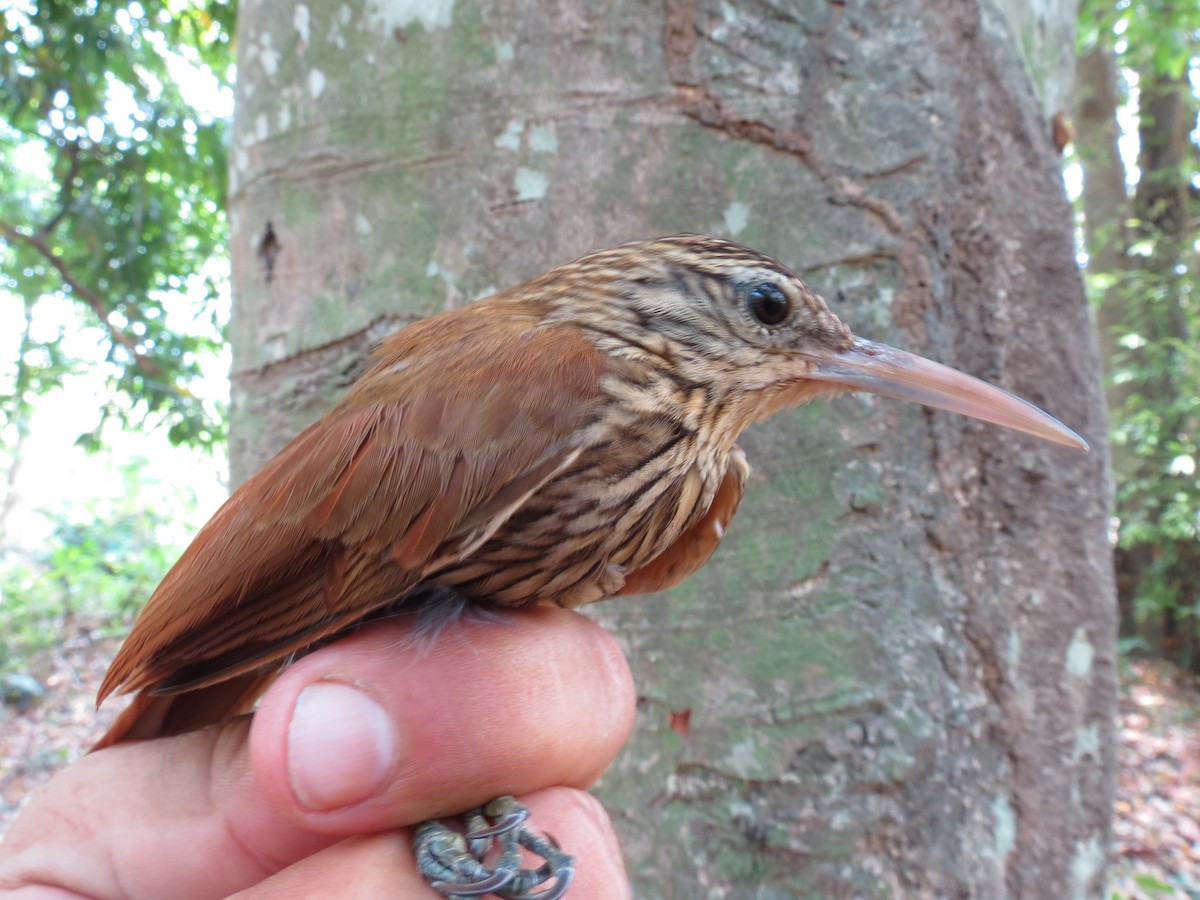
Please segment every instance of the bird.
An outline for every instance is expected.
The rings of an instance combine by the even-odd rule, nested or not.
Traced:
[[[476,302],[412,323],[383,339],[344,398],[242,484],[197,535],[151,596],[104,677],[97,703],[117,692],[137,695],[96,746],[193,730],[245,713],[287,662],[385,610],[430,608],[498,611],[545,605],[575,608],[617,596],[657,592],[678,584],[708,561],[730,526],[746,486],[750,466],[736,439],[751,424],[824,395],[863,391],[960,413],[1084,451],[1087,443],[1054,417],[998,387],[914,354],[856,336],[794,272],[770,257],[721,238],[685,234],[623,244],[588,255]],[[538,897],[562,897],[574,872],[571,856],[527,829],[521,808],[507,799],[468,820],[470,855],[460,835],[432,826],[417,829],[422,872],[449,896],[520,896],[553,881]],[[536,850],[548,863],[535,871],[517,868],[518,843]],[[494,837],[508,862],[485,868],[480,847]]]

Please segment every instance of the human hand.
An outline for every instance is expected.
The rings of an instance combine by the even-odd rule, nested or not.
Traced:
[[[620,650],[603,630],[576,612],[544,609],[510,615],[511,625],[464,620],[447,626],[428,650],[413,650],[407,625],[384,621],[295,662],[266,693],[254,717],[179,736],[118,745],[85,757],[64,770],[39,792],[0,844],[0,890],[21,898],[210,898],[234,894],[246,898],[440,896],[422,881],[412,862],[410,825],[428,818],[460,812],[503,794],[514,794],[532,810],[532,823],[579,857],[571,900],[628,897],[628,888],[614,832],[600,805],[583,791],[605,770],[628,734],[633,714],[632,680]]]

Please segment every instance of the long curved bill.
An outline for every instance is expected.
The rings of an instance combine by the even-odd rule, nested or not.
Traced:
[[[812,367],[807,374],[809,378],[887,397],[947,410],[1019,431],[1063,445],[1087,451],[1088,445],[1079,435],[1039,408],[1006,391],[951,368],[890,346],[856,338],[850,348],[825,355],[808,357]]]

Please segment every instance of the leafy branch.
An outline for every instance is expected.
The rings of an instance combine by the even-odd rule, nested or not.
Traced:
[[[54,251],[43,233],[32,234],[0,219],[0,231],[10,240],[20,240],[33,247],[60,275],[67,286],[89,306],[106,329],[112,340],[124,347],[132,356],[137,365],[148,374],[159,379],[168,377],[164,369],[154,362],[139,345],[137,341],[111,321],[107,307],[100,296],[81,282],[72,272],[63,257]]]
[[[90,367],[106,373],[112,391],[100,410],[100,424],[83,438],[96,445],[104,422],[116,420],[127,427],[165,426],[172,442],[211,445],[224,435],[224,412],[192,389],[203,374],[203,362],[222,346],[219,263],[225,254],[226,132],[229,101],[217,112],[187,103],[175,78],[181,64],[191,65],[194,81],[207,81],[213,102],[228,97],[232,66],[233,2],[183,0],[169,6],[124,0],[99,5],[47,0],[7,11],[0,19],[0,236],[0,292],[21,299],[37,318],[45,298],[66,298],[99,320],[106,336],[100,356],[68,357],[58,339],[34,338],[20,363],[30,372],[35,393],[54,389],[68,373]],[[23,400],[0,379],[0,428],[16,420]]]

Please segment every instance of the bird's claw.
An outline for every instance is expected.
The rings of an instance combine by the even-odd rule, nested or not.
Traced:
[[[529,809],[515,802],[512,797],[499,797],[480,808],[471,812],[467,817],[468,830],[465,836],[469,842],[499,836],[523,824],[529,817]],[[496,820],[489,824],[489,818]]]
[[[467,830],[464,835],[434,820],[421,823],[416,830],[414,847],[418,868],[432,887],[449,898],[481,897],[490,894],[509,900],[558,900],[566,894],[574,876],[575,858],[560,849],[553,840],[534,834],[524,826],[530,812],[511,797],[501,797],[466,815]],[[520,863],[521,847],[540,857],[546,862],[535,869],[522,869]],[[500,854],[491,868],[484,862],[493,846],[499,847]],[[535,890],[552,879],[555,884],[546,890]]]

